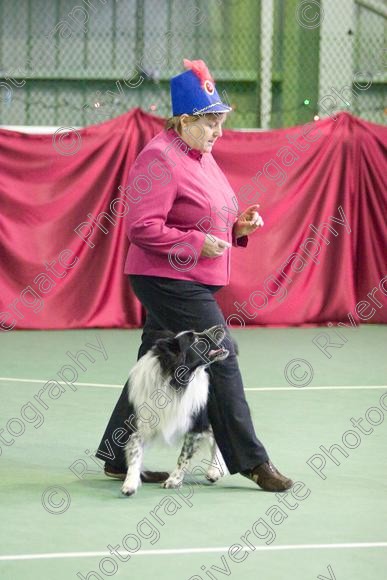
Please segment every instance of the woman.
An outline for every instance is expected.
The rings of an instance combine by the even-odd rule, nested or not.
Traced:
[[[131,243],[125,265],[134,292],[147,311],[138,358],[150,348],[158,331],[168,329],[177,332],[189,329],[201,331],[218,324],[227,324],[213,295],[229,282],[231,246],[247,246],[247,237],[263,224],[255,204],[239,215],[235,196],[226,178],[211,155],[212,148],[222,133],[222,125],[230,108],[222,103],[209,72],[203,61],[183,61],[187,71],[171,79],[171,90],[173,117],[167,122],[167,129],[155,137],[138,156],[129,176],[133,204],[127,217],[127,233]],[[241,473],[266,491],[284,491],[292,486],[293,482],[279,473],[270,461],[264,446],[256,437],[245,395],[234,347],[228,333],[229,358],[211,365],[208,414],[217,443],[230,473]],[[126,384],[110,420],[96,456],[106,461],[105,472],[108,476],[124,479],[126,471],[124,447],[130,432],[127,419],[133,412],[129,407]],[[165,480],[168,474],[147,472],[142,474],[143,481]]]

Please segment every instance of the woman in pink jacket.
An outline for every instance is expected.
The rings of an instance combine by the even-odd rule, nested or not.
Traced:
[[[233,190],[211,154],[215,142],[222,134],[222,125],[230,108],[221,101],[209,72],[203,61],[184,61],[187,71],[171,79],[171,90],[173,117],[168,121],[166,130],[157,135],[140,153],[130,173],[129,186],[124,193],[132,199],[131,209],[127,216],[127,233],[131,243],[125,265],[133,290],[147,311],[138,359],[150,348],[158,331],[165,329],[177,332],[189,329],[201,331],[218,324],[227,325],[214,296],[215,292],[229,283],[231,246],[246,246],[249,235],[263,224],[255,204],[238,216],[238,204]],[[262,443],[257,439],[245,395],[241,375],[232,341],[228,340],[229,357],[211,366],[208,414],[215,438],[230,473],[241,473],[267,491],[283,491],[291,487],[293,482],[278,471],[271,462]],[[114,410],[96,455],[105,461],[105,474],[123,480],[126,473],[124,446],[130,432],[125,422],[132,412],[129,406],[126,384]],[[143,472],[142,481],[165,480],[168,474]]]

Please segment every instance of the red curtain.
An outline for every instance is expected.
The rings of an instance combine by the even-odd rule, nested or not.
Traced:
[[[250,237],[247,249],[233,247],[231,284],[218,293],[218,299],[230,324],[299,325],[341,321],[350,324],[351,315],[355,321],[377,323],[386,321],[385,241],[386,151],[387,129],[343,113],[335,120],[327,119],[300,127],[262,132],[242,132],[226,130],[216,146],[214,155],[234,187],[241,211],[253,203],[259,203],[265,226]],[[144,318],[141,306],[131,292],[123,268],[127,245],[119,186],[125,187],[129,169],[140,150],[163,126],[163,120],[136,109],[115,119],[66,135],[34,135],[0,129],[0,249],[1,255],[0,288],[0,326],[2,330],[21,329],[53,329],[95,327],[140,327]],[[94,220],[100,215],[100,228]]]

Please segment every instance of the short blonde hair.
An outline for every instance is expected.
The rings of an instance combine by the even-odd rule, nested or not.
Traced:
[[[180,127],[181,123],[180,116],[172,116],[166,120],[165,127],[166,130],[173,129],[177,132],[179,132]]]
[[[179,116],[173,116],[169,118],[166,120],[165,129],[167,130],[172,128],[178,133],[182,132],[181,131],[181,115],[177,115]],[[193,122],[197,120],[197,116],[189,115],[189,122]]]
[[[167,130],[173,128],[177,133],[181,133],[181,119],[182,115],[178,115],[170,117],[166,120],[165,129]],[[205,113],[207,114],[188,115],[188,122],[195,122],[201,117],[205,116],[211,120],[217,120],[222,113]]]

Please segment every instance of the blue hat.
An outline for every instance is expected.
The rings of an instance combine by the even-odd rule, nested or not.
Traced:
[[[191,61],[184,59],[183,61],[184,65],[188,70],[172,78],[170,84],[173,117],[184,114],[194,115],[210,113],[222,113],[229,112],[233,109],[222,102],[215,87],[214,81],[205,64],[202,60]]]

